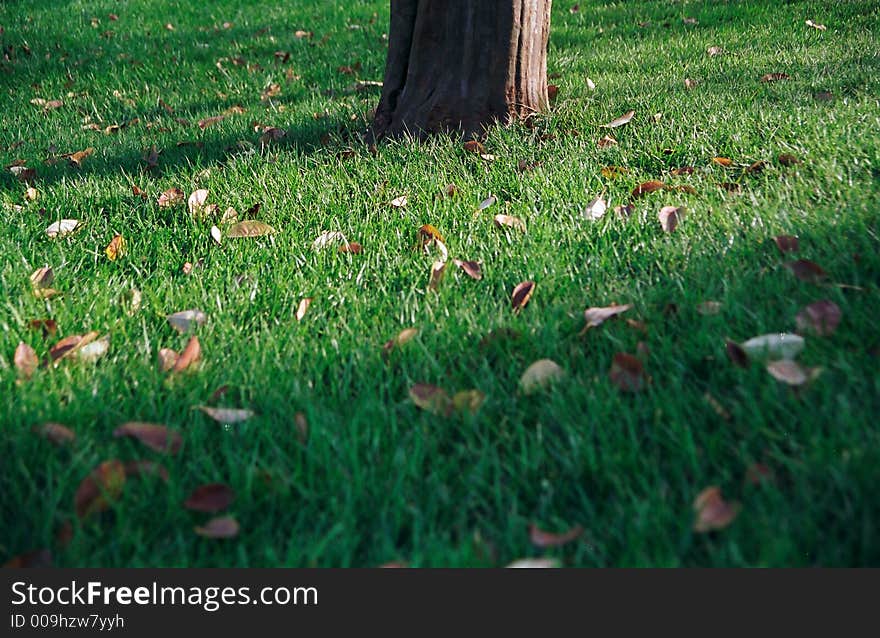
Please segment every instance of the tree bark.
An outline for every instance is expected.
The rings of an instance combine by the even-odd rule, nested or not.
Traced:
[[[459,131],[466,137],[480,136],[494,122],[509,123],[546,109],[547,103],[546,52],[549,33],[551,0],[391,0],[389,47],[382,93],[371,130],[374,139],[389,136],[411,135],[419,137],[438,132]]]

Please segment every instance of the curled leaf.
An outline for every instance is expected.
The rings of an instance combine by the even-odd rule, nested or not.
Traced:
[[[686,210],[684,207],[666,206],[659,211],[658,216],[663,231],[669,233],[673,232],[676,228],[680,219],[684,214]]]
[[[602,128],[608,128],[612,129],[617,128],[623,126],[627,124],[631,121],[635,114],[635,110],[630,110],[623,115],[602,126]]]
[[[116,234],[105,249],[105,254],[110,261],[115,261],[116,259],[124,254],[126,247],[126,243],[122,235]]]
[[[188,341],[183,351],[176,358],[171,368],[174,373],[181,372],[190,367],[201,359],[201,348],[199,340],[197,336],[193,335]]]
[[[539,528],[536,524],[532,523],[529,527],[529,535],[531,543],[537,547],[544,548],[562,546],[572,542],[580,537],[584,533],[584,528],[579,525],[575,526],[564,532],[560,533],[554,533],[545,531]]]
[[[511,299],[512,306],[514,311],[518,312],[527,305],[533,294],[536,284],[534,281],[524,281],[517,285],[512,292]]]
[[[174,368],[179,357],[178,353],[171,349],[163,348],[158,351],[158,360],[160,371],[165,372],[169,372]]]
[[[302,321],[308,310],[313,299],[314,298],[309,297],[301,299],[299,303],[295,316],[298,321]]]
[[[481,280],[483,275],[481,265],[479,262],[473,261],[465,261],[454,259],[455,265],[462,269],[469,277],[475,280]]]
[[[637,199],[643,197],[643,196],[657,191],[667,189],[666,185],[662,182],[655,180],[650,180],[639,185],[631,192],[631,199]]]

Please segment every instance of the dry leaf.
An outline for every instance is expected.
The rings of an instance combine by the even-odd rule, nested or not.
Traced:
[[[167,208],[182,204],[186,198],[185,194],[181,189],[174,187],[163,192],[159,197],[157,201],[159,207]]]
[[[663,190],[668,187],[662,182],[654,180],[650,180],[641,184],[634,189],[631,194],[631,199],[637,199],[645,195],[659,190]]]
[[[631,110],[623,115],[602,126],[602,128],[610,128],[612,129],[620,127],[627,124],[631,121],[635,114],[635,110]]]
[[[82,519],[92,514],[107,510],[114,501],[118,500],[122,494],[126,479],[125,467],[121,461],[113,459],[103,462],[90,473],[79,485],[74,496],[74,505],[77,516]]]
[[[821,300],[806,306],[796,317],[797,331],[811,333],[820,336],[830,336],[836,331],[842,317],[842,312],[838,305],[829,300]]]
[[[597,143],[598,148],[602,149],[617,145],[619,143],[611,136],[607,135],[600,139]]]
[[[547,387],[565,376],[564,370],[556,363],[549,359],[540,359],[529,366],[522,375],[520,379],[519,384],[524,394],[529,395]]]
[[[227,509],[235,499],[236,495],[233,489],[227,485],[220,483],[214,483],[198,486],[184,502],[184,507],[190,510],[209,513],[213,513]]]
[[[613,384],[618,387],[621,391],[634,393],[641,391],[644,387],[644,370],[642,362],[634,356],[626,353],[617,353],[614,357],[611,368],[609,372],[609,376]]]
[[[518,217],[502,214],[497,214],[494,218],[495,225],[499,228],[509,227],[526,233],[526,225],[524,221]]]
[[[157,452],[177,455],[182,444],[182,438],[179,433],[168,429],[165,425],[141,422],[127,422],[115,429],[113,434],[115,438],[126,437],[135,438],[147,447]]]
[[[820,31],[824,31],[827,29],[826,25],[817,23],[809,19],[805,21],[806,26],[816,29]]]
[[[774,242],[781,253],[797,252],[799,249],[799,239],[795,236],[785,235],[782,235],[774,237]]]
[[[708,56],[716,56],[720,55],[725,51],[719,46],[712,46],[707,49]]]
[[[572,542],[580,537],[584,533],[584,528],[579,525],[573,527],[562,533],[552,533],[543,530],[533,523],[529,527],[529,535],[531,543],[537,547],[543,548],[556,547],[562,546]]]
[[[36,269],[30,276],[31,285],[35,288],[44,288],[51,285],[54,281],[54,272],[52,268],[47,266]]]
[[[38,435],[56,445],[65,445],[71,443],[75,440],[75,434],[70,428],[58,423],[49,422],[38,426],[34,426],[33,431]]]
[[[455,265],[462,269],[467,275],[473,279],[478,280],[482,280],[482,272],[481,263],[474,261],[465,261],[454,259]]]
[[[25,379],[30,379],[38,367],[39,363],[36,353],[33,348],[24,342],[20,342],[15,350],[13,359],[15,367],[18,371],[20,376]]]
[[[183,351],[176,358],[172,367],[172,371],[176,373],[184,370],[190,367],[201,359],[201,348],[199,340],[197,336],[192,336],[188,341]]]
[[[216,225],[212,225],[210,231],[210,235],[217,245],[222,245],[222,235],[220,229]]]
[[[205,207],[208,195],[208,189],[197,189],[189,197],[187,201],[187,206],[189,211],[193,216],[197,216],[201,215]]]
[[[719,166],[726,167],[730,167],[733,165],[733,161],[728,158],[724,157],[713,157],[711,162]]]
[[[684,81],[685,88],[689,89],[693,89],[697,86],[697,82],[694,80],[690,78],[686,78]]]
[[[403,195],[395,198],[391,200],[390,205],[395,208],[403,208],[407,206],[407,196]]]
[[[357,242],[350,242],[342,245],[337,248],[338,252],[341,253],[351,254],[355,255],[363,253],[363,248],[361,244]]]
[[[347,243],[347,241],[344,234],[338,231],[325,231],[314,240],[313,247],[317,252],[329,246],[341,243]]]
[[[309,308],[313,298],[309,297],[307,298],[303,298],[299,303],[295,316],[298,321],[302,321],[305,315]]]
[[[104,337],[87,343],[80,342],[75,349],[75,350],[69,353],[69,357],[83,363],[92,363],[96,361],[107,353],[109,349],[110,341],[109,335],[105,335]]]
[[[24,197],[26,201],[35,201],[38,197],[38,191],[32,187],[28,187],[25,192]]]
[[[451,400],[446,392],[441,388],[428,384],[416,384],[409,389],[409,395],[414,404],[421,409],[436,415],[445,416],[449,416],[454,408]]]
[[[444,239],[436,227],[429,224],[425,224],[418,229],[417,234],[420,246],[426,247],[437,242],[444,243]]]
[[[401,346],[413,339],[419,332],[417,328],[406,328],[399,333],[398,335],[386,342],[383,346],[383,353],[386,355],[391,352],[395,348]]]
[[[587,205],[587,207],[582,211],[582,215],[589,220],[599,220],[604,216],[607,210],[607,204],[602,197],[597,197]]]
[[[761,77],[761,82],[765,83],[791,79],[790,76],[784,73],[768,73]]]
[[[712,486],[703,490],[696,498],[693,505],[696,515],[693,528],[696,533],[703,533],[723,529],[730,525],[740,512],[741,506],[737,503],[728,503],[722,497],[720,488]]]
[[[225,119],[227,117],[224,115],[218,115],[216,116],[210,117],[199,120],[198,127],[203,130],[212,125]]]
[[[465,390],[457,392],[452,398],[451,402],[454,410],[459,413],[464,412],[476,413],[485,401],[485,394],[478,390],[474,389],[470,390]]]
[[[466,151],[480,155],[486,154],[486,149],[479,141],[473,140],[469,140],[464,143],[463,147]]]
[[[272,227],[260,221],[254,220],[244,220],[232,225],[228,230],[226,234],[227,238],[247,238],[263,236],[276,232]]]
[[[73,219],[62,219],[48,226],[45,231],[50,238],[62,237],[73,232],[80,224],[79,220]]]
[[[800,386],[806,383],[809,379],[809,374],[795,361],[788,359],[784,359],[776,361],[771,361],[766,366],[767,371],[776,379],[791,386]]]
[[[230,516],[214,518],[210,520],[203,526],[196,526],[194,529],[195,533],[206,538],[219,539],[232,538],[237,536],[240,530],[239,524],[235,518]]]
[[[586,78],[586,82],[587,88],[591,91],[596,89],[596,85],[593,80],[592,80],[588,77]]]
[[[116,259],[124,254],[126,247],[125,241],[122,235],[116,234],[106,248],[105,250],[105,254],[110,261],[115,261]]]
[[[217,408],[206,406],[195,406],[201,411],[217,422],[224,424],[233,424],[241,422],[250,418],[255,415],[251,410],[245,409]]]
[[[482,211],[492,206],[497,203],[497,199],[494,195],[490,195],[479,204],[477,208],[477,212]]]
[[[96,339],[99,333],[95,331],[82,335],[72,335],[61,340],[51,347],[49,353],[51,362],[57,362],[64,358],[73,356],[77,351],[86,346]]]
[[[158,351],[158,360],[160,371],[164,373],[172,370],[175,366],[179,357],[177,352],[171,349],[163,348]]]
[[[749,357],[762,358],[770,358],[793,359],[797,357],[805,346],[805,339],[797,334],[773,333],[755,337],[741,344],[741,348]]]
[[[777,162],[784,167],[791,167],[797,165],[801,163],[799,159],[792,154],[786,153],[778,155]]]
[[[658,216],[663,231],[669,233],[673,232],[676,228],[680,219],[684,214],[686,210],[684,207],[666,206],[659,211]]]
[[[199,327],[205,323],[207,319],[207,315],[199,309],[191,309],[174,313],[168,316],[167,319],[171,326],[181,334],[185,334],[191,330]]]
[[[524,281],[517,285],[512,292],[511,299],[513,309],[516,313],[526,306],[531,298],[535,288],[536,284],[534,281]]]
[[[793,273],[799,280],[811,283],[819,283],[827,278],[827,273],[817,264],[808,260],[802,259],[786,263],[785,267]]]
[[[606,166],[601,169],[601,174],[604,178],[609,179],[616,179],[625,176],[629,172],[627,168],[619,166]]]
[[[429,280],[428,289],[436,291],[445,273],[447,263],[445,259],[435,261],[432,265]],[[439,245],[444,246],[441,242]]]
[[[730,361],[735,365],[742,368],[746,368],[749,366],[750,362],[748,355],[744,349],[737,343],[731,340],[726,340],[726,353]]]
[[[590,328],[597,327],[609,319],[625,312],[632,308],[631,304],[613,305],[605,307],[592,307],[585,310],[585,317],[586,323],[585,330]]]

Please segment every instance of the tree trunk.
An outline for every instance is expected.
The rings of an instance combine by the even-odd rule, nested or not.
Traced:
[[[549,32],[551,0],[391,0],[391,18],[388,55],[382,93],[371,130],[374,139],[405,134],[421,137],[434,132],[459,131],[466,137],[481,136],[487,126],[497,121],[506,124],[546,109],[547,104],[546,51]]]

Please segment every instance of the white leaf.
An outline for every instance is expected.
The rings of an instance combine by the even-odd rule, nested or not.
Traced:
[[[198,327],[204,324],[207,319],[207,315],[200,310],[194,309],[192,310],[181,311],[168,316],[167,318],[172,327],[181,333],[186,333],[193,327]]]
[[[195,215],[201,212],[205,205],[209,191],[205,189],[198,189],[191,194],[188,199],[188,209],[191,214]]]
[[[805,339],[799,335],[784,333],[775,333],[755,337],[741,344],[742,349],[751,357],[768,358],[795,359],[805,346]]]
[[[602,197],[598,197],[591,202],[590,202],[582,213],[587,219],[596,220],[601,219],[607,211],[607,204]]]
[[[315,250],[321,250],[325,248],[339,244],[348,243],[344,234],[338,231],[326,231],[313,241],[313,246]]]
[[[221,244],[222,240],[222,235],[220,229],[215,225],[213,225],[210,230],[210,234],[213,240],[219,245]]]
[[[110,341],[110,336],[106,335],[100,339],[87,344],[75,352],[72,357],[78,361],[89,363],[95,362],[98,359],[106,354],[109,349]]]
[[[228,424],[238,423],[251,418],[254,414],[251,410],[243,409],[217,408],[206,406],[195,406],[201,411],[219,423]]]
[[[80,222],[75,219],[62,219],[62,220],[55,222],[45,229],[45,233],[51,238],[63,236],[72,232],[78,227]]]

